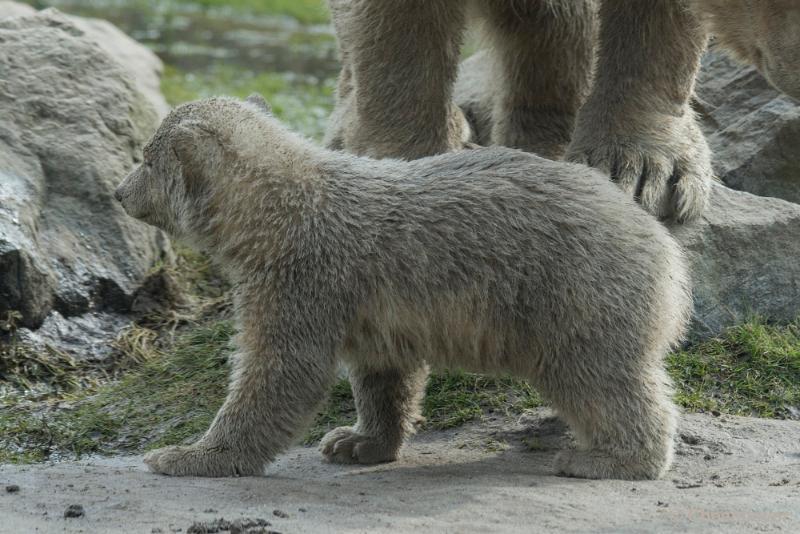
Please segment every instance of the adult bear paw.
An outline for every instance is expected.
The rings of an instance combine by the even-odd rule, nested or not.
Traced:
[[[555,470],[558,475],[578,478],[603,479],[646,480],[659,478],[668,465],[668,461],[647,461],[628,459],[622,459],[600,451],[571,450],[559,453],[555,459]]]
[[[645,209],[660,219],[673,219],[683,223],[700,216],[705,209],[710,194],[713,171],[709,147],[695,120],[693,113],[688,107],[679,115],[656,114],[631,120],[623,115],[621,120],[607,113],[582,116],[567,155],[568,160],[597,168],[606,173],[627,193],[638,200]]]
[[[145,455],[144,461],[152,472],[175,476],[231,477],[236,476],[255,476],[263,474],[263,462],[221,448],[209,447],[198,444],[187,446],[171,446],[152,451]]]
[[[395,461],[397,457],[397,448],[391,447],[383,441],[371,436],[360,434],[351,427],[339,427],[327,433],[320,442],[320,450],[326,460],[334,463],[353,464],[372,464]]]

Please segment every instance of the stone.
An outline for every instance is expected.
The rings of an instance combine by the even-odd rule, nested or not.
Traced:
[[[170,109],[160,90],[160,81],[164,67],[162,62],[156,54],[127,35],[114,25],[105,20],[68,15],[63,15],[123,67],[135,81],[139,90],[156,109],[161,119],[166,115]],[[0,19],[14,17],[29,16],[36,13],[36,9],[27,4],[9,1],[0,1]]]
[[[100,48],[121,65],[126,72],[132,77],[139,91],[155,109],[161,119],[165,117],[170,109],[161,91],[160,84],[164,68],[161,60],[153,52],[124,33],[110,22],[99,19],[71,16],[67,17],[89,38],[96,42]]]
[[[454,100],[464,113],[472,129],[472,136],[471,141],[483,146],[491,145],[492,117],[492,107],[493,97],[491,89],[492,85],[490,79],[491,73],[490,56],[484,51],[479,51],[460,63],[457,81],[454,87]]]
[[[143,90],[134,73],[109,53],[117,45],[98,46],[94,23],[79,22],[52,9],[31,15],[0,19],[0,319],[13,310],[21,313],[20,325],[35,330],[51,315],[62,329],[61,319],[99,312],[125,313],[130,309],[134,295],[154,263],[172,258],[169,242],[159,231],[127,216],[112,196],[115,187],[141,157],[141,148],[161,119],[163,99]],[[134,70],[142,66],[133,61]]]
[[[713,50],[703,57],[702,68],[698,76],[694,106],[699,113],[701,123],[714,155],[714,168],[719,179],[730,187],[762,196],[776,197],[796,203],[800,202],[800,103],[773,89],[755,68],[739,64],[725,55]]]
[[[757,196],[728,188],[715,182],[708,208],[700,219],[687,224],[670,226],[671,232],[684,249],[690,264],[693,284],[694,308],[691,331],[691,338],[701,339],[718,335],[728,327],[739,324],[755,316],[781,323],[795,321],[800,314],[800,205],[777,199]]]
[[[0,1],[0,19],[11,17],[28,16],[36,13],[36,9],[29,5],[10,1]]]

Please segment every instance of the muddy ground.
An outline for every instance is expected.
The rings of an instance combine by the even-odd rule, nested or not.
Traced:
[[[685,415],[681,424],[675,465],[663,480],[642,482],[581,480],[551,476],[551,463],[557,450],[571,443],[564,426],[542,408],[513,421],[498,420],[447,431],[422,433],[406,445],[399,462],[376,466],[340,466],[323,463],[315,448],[294,447],[260,477],[232,479],[171,478],[147,473],[139,455],[30,466],[0,466],[0,532],[312,532],[542,532],[800,532],[800,422],[695,414]],[[81,517],[63,517],[73,504],[83,507]],[[2,489],[16,484],[17,492]]]

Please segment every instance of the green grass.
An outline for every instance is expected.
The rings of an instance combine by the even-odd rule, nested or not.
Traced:
[[[541,400],[536,392],[525,382],[506,377],[497,378],[456,371],[431,374],[427,385],[422,413],[426,420],[423,429],[445,429],[460,426],[470,421],[476,420],[488,412],[501,412],[507,414],[517,414],[527,409],[541,405]],[[305,436],[304,443],[308,444],[316,442],[328,431],[339,426],[354,424],[356,415],[351,389],[347,380],[340,380],[334,387],[326,407],[316,418],[314,424]]]
[[[169,354],[155,354],[118,381],[99,387],[87,396],[79,392],[63,398],[74,405],[73,409],[32,409],[22,404],[4,409],[0,414],[0,461],[14,461],[20,450],[27,454],[21,460],[46,458],[53,454],[78,455],[115,450],[134,450],[170,443],[177,443],[199,434],[207,427],[225,395],[228,346],[233,330],[229,322],[223,321],[210,326],[198,328],[181,338]]]
[[[23,405],[7,406],[0,413],[0,463],[40,461],[51,457],[78,456],[89,453],[107,453],[142,450],[195,440],[207,428],[225,397],[228,372],[227,358],[230,352],[230,340],[234,332],[231,322],[221,321],[208,326],[198,327],[181,337],[169,352],[155,352],[118,381],[97,387],[93,392],[84,395],[78,392],[62,397],[72,408],[53,410]],[[539,404],[539,398],[528,385],[508,378],[497,379],[464,373],[453,372],[431,376],[423,411],[429,428],[450,428],[478,418],[487,410],[516,413]],[[328,431],[338,426],[352,424],[355,420],[355,408],[349,382],[341,380],[333,387],[329,399],[302,440],[306,444],[315,443]]]
[[[225,320],[212,320],[187,329],[171,346],[149,345],[133,368],[116,381],[98,385],[76,385],[50,370],[45,373],[47,379],[58,375],[61,384],[73,384],[73,390],[64,385],[56,397],[58,409],[52,403],[6,402],[0,409],[0,462],[28,462],[93,453],[146,450],[164,445],[191,442],[206,430],[226,393],[232,323]],[[670,355],[667,362],[677,387],[676,400],[686,409],[765,417],[797,418],[800,405],[800,325],[774,326],[755,320],[730,330],[722,337]],[[460,372],[445,372],[430,376],[423,407],[426,429],[445,429],[480,420],[486,413],[513,415],[542,404],[540,397],[524,382],[508,378],[495,378]],[[355,422],[355,409],[350,387],[345,379],[335,384],[329,399],[302,441],[307,444],[315,443],[330,429]],[[192,266],[202,266],[202,262],[194,258]]]
[[[186,1],[181,3],[201,5],[207,7],[219,7],[249,13],[265,15],[282,15],[291,17],[305,24],[313,24],[326,23],[330,18],[324,0],[195,0],[190,2]]]
[[[160,12],[172,12],[184,9],[192,10],[199,9],[232,12],[242,15],[271,16],[284,16],[293,18],[303,24],[322,24],[328,22],[329,14],[324,0],[93,0],[89,2],[78,0],[30,0],[27,2],[38,8],[55,6],[67,9],[76,7],[87,9],[113,8],[134,9],[147,13]]]
[[[443,429],[455,427],[479,418],[486,412],[502,412],[506,414],[517,414],[527,409],[542,405],[542,401],[536,392],[526,382],[507,377],[492,377],[455,371],[432,375],[429,380],[423,405],[423,415],[427,418],[426,428]]]
[[[174,106],[181,103],[211,96],[224,95],[244,98],[253,93],[260,93],[270,104],[274,114],[292,128],[307,136],[318,139],[322,138],[328,117],[333,107],[334,80],[328,80],[317,83],[289,79],[285,76],[278,73],[254,73],[224,66],[217,66],[201,73],[188,73],[173,67],[166,67],[162,82],[162,90],[168,102]]]
[[[676,401],[688,410],[716,411],[724,413],[762,417],[797,418],[800,414],[800,322],[782,327],[768,325],[756,319],[728,331],[723,337],[702,343],[688,350],[676,352],[668,357],[668,367],[677,387]]]

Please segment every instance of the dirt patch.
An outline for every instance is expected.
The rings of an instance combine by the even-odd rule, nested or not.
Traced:
[[[315,448],[295,446],[268,468],[266,476],[222,479],[176,478],[153,475],[145,470],[140,455],[30,466],[0,466],[0,480],[26,488],[25,498],[10,493],[0,497],[0,515],[9,531],[30,531],[139,532],[175,532],[197,523],[206,523],[199,510],[213,510],[214,518],[269,518],[270,526],[254,526],[281,532],[522,532],[533,531],[574,532],[707,532],[800,531],[800,422],[697,414],[686,415],[681,422],[674,468],[661,480],[640,482],[562,478],[551,475],[554,454],[572,441],[565,427],[546,410],[536,409],[514,420],[499,419],[449,430],[420,433],[405,447],[398,462],[375,466],[341,466],[324,463]],[[74,525],[60,517],[66,506],[80,499],[87,513]]]

